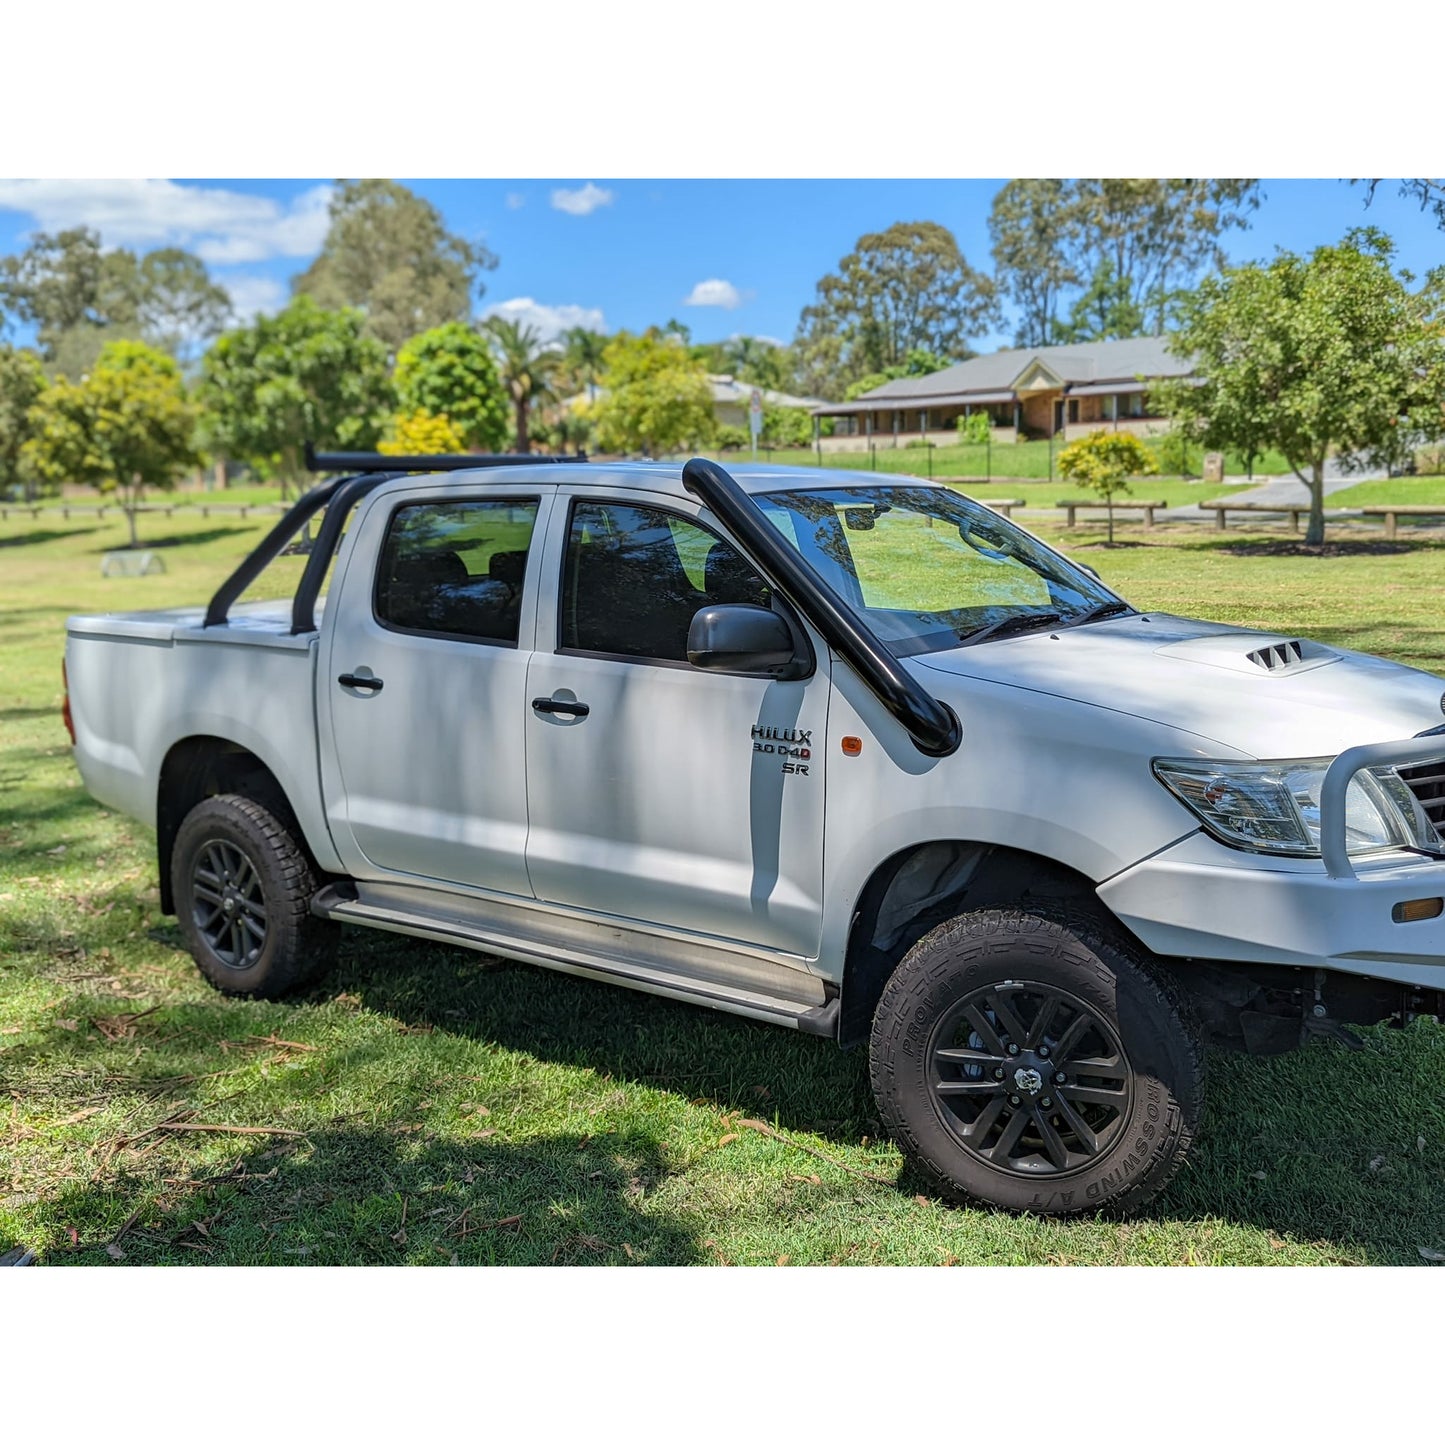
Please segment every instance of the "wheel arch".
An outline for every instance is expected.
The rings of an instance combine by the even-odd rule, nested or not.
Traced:
[[[837,1041],[848,1048],[867,1040],[873,1013],[889,976],[918,939],[938,924],[966,909],[1033,905],[1055,913],[1062,910],[1083,914],[1104,928],[1121,927],[1096,896],[1095,883],[1078,870],[1047,857],[1004,845],[955,839],[940,839],[915,843],[896,851],[874,869],[855,902],[845,953]]]
[[[178,831],[187,814],[205,798],[230,792],[252,799],[268,809],[286,827],[306,856],[318,878],[331,876],[319,864],[288,795],[272,768],[245,745],[217,735],[197,734],[178,740],[168,749],[158,774],[156,824],[161,909],[166,915],[176,912],[170,876],[171,860]]]

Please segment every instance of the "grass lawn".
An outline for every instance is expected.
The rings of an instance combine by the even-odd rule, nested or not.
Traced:
[[[1047,439],[987,447],[983,445],[947,446],[932,448],[932,476],[986,477],[1046,481],[1053,475],[1052,485],[1058,485],[1057,454],[1064,443],[1056,441],[1051,452]],[[879,445],[874,452],[823,452],[822,458],[812,449],[760,450],[758,459],[787,465],[820,466],[826,469],[896,472],[929,476],[929,449],[921,447]],[[1286,460],[1278,454],[1268,453],[1254,461],[1254,477],[1258,480],[1290,472]],[[1226,454],[1226,476],[1246,484],[1246,465],[1241,458]],[[728,460],[753,460],[750,450],[741,452],[707,453],[726,464]],[[1157,439],[1148,441],[1157,450]]]
[[[1332,494],[1326,499],[1329,507],[1357,507],[1394,504],[1413,504],[1445,507],[1445,476],[1422,476],[1367,481]]]
[[[199,602],[264,529],[260,521],[145,518],[143,540],[190,539],[166,550],[166,576],[101,580],[99,554],[125,539],[121,520],[64,524],[12,518],[0,533],[0,977],[0,1068],[9,1104],[0,1132],[0,1247],[33,1246],[43,1263],[1129,1263],[1418,1263],[1417,1247],[1445,1248],[1445,1039],[1434,1024],[1371,1031],[1360,1055],[1326,1043],[1270,1061],[1213,1053],[1208,1113],[1190,1164],[1163,1199],[1134,1220],[1060,1223],[943,1206],[922,1196],[875,1119],[863,1055],[795,1034],[459,950],[349,929],[335,971],[307,994],[282,1004],[227,1001],[203,984],[158,905],[152,835],[91,802],[78,783],[59,715],[62,620],[68,611]],[[1055,535],[1139,604],[1317,635],[1445,672],[1445,630],[1437,600],[1445,543],[1406,542],[1322,557],[1299,555],[1284,534],[1120,531],[1125,544],[1106,550],[1093,527]]]

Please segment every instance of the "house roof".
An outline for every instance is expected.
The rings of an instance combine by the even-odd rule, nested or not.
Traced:
[[[837,403],[815,410],[836,414],[951,401],[978,404],[1015,399],[1019,387],[1049,389],[1061,386],[1072,395],[1087,385],[1095,395],[1136,385],[1139,377],[1189,376],[1192,363],[1167,352],[1168,337],[1144,337],[1055,347],[1012,349],[976,357],[927,375],[900,378],[873,389],[849,403]]]
[[[750,403],[753,385],[729,375],[710,375],[709,379],[715,404],[735,404],[747,407]],[[799,397],[766,388],[757,388],[761,393],[764,403],[771,406],[786,407],[814,408],[827,404],[820,398]]]

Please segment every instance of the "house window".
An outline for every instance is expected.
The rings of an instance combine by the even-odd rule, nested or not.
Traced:
[[[1068,423],[1075,424],[1080,421],[1080,401],[1076,398],[1070,398],[1068,402]]]

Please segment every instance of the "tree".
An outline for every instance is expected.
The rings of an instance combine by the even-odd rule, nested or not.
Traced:
[[[1055,340],[1062,294],[1080,282],[1073,255],[1077,237],[1078,209],[1072,183],[1057,179],[1021,179],[1008,182],[994,197],[988,221],[997,283],[1018,309],[1017,344],[1026,347],[1047,346]]]
[[[529,412],[534,404],[553,395],[552,384],[562,355],[550,343],[544,343],[535,327],[494,315],[482,324],[492,339],[499,364],[502,383],[512,402],[515,420],[515,449],[522,454],[530,452]]]
[[[91,374],[77,384],[62,377],[43,392],[34,406],[36,433],[24,444],[28,462],[46,480],[86,482],[104,492],[119,490],[129,525],[132,548],[138,545],[136,510],[145,486],[170,490],[179,476],[199,462],[193,441],[198,414],[188,398],[175,360],[141,342],[115,341],[104,347]]]
[[[1098,264],[1088,288],[1073,302],[1068,323],[1055,322],[1055,340],[1063,345],[1133,337],[1142,334],[1145,328],[1145,315],[1132,296],[1128,281],[1115,273],[1113,262],[1106,257]]]
[[[585,388],[589,402],[596,402],[596,390],[602,367],[607,338],[604,334],[578,325],[564,332],[562,338],[564,348],[561,369],[566,375],[569,389],[576,390]]]
[[[1108,543],[1112,546],[1114,539],[1113,501],[1116,494],[1129,494],[1128,477],[1157,474],[1159,465],[1152,451],[1132,433],[1097,430],[1064,448],[1059,454],[1058,463],[1060,474],[1097,493],[1107,503]]]
[[[845,389],[843,399],[852,400],[893,380],[905,377],[927,375],[943,369],[950,364],[946,359],[924,349],[914,348],[903,363],[885,368],[881,371],[866,374],[853,382]]]
[[[1323,487],[1325,461],[1332,450],[1383,465],[1401,458],[1414,441],[1441,435],[1445,387],[1445,268],[1433,269],[1419,289],[1411,289],[1414,277],[1392,270],[1393,243],[1377,229],[1351,231],[1340,245],[1317,248],[1308,259],[1282,251],[1270,263],[1242,266],[1205,280],[1181,308],[1180,327],[1169,343],[1175,354],[1193,359],[1198,384],[1181,381],[1160,383],[1154,393],[1171,416],[1207,447],[1256,456],[1270,446],[1281,452],[1310,491],[1311,507],[1307,543],[1324,542]]]
[[[107,339],[138,335],[137,295],[138,283],[135,255],[125,250],[103,252],[99,234],[86,228],[72,228],[55,233],[39,233],[23,253],[0,260],[0,314],[34,327],[41,358],[54,370],[77,377],[93,363]]]
[[[341,180],[331,200],[329,229],[318,258],[291,283],[295,293],[309,295],[326,307],[355,306],[365,313],[366,334],[381,341],[393,353],[411,336],[450,321],[465,321],[471,316],[473,300],[482,294],[479,272],[496,267],[497,259],[483,244],[469,242],[447,231],[440,213],[432,204],[393,180]]]
[[[100,234],[84,227],[39,235],[23,253],[0,260],[0,312],[35,328],[40,354],[54,372],[78,378],[93,366],[102,347],[111,339],[142,338],[179,358],[192,356],[198,346],[220,331],[230,313],[230,299],[197,257],[177,248],[163,248],[140,257],[123,248],[102,249]]]
[[[189,359],[222,330],[232,316],[231,299],[224,288],[212,280],[203,261],[180,248],[164,248],[144,254],[137,267],[136,306],[142,336],[180,360]]]
[[[461,431],[446,414],[439,415],[421,409],[400,414],[393,419],[392,436],[381,441],[378,448],[383,454],[400,456],[419,455],[446,455],[461,453],[466,446]]]
[[[606,451],[639,452],[652,456],[704,445],[714,436],[715,424],[711,389],[705,369],[689,357],[685,348],[655,327],[640,335],[619,332],[606,348],[603,381],[605,394],[596,405],[594,416],[600,445]]]
[[[308,439],[321,448],[368,448],[376,446],[394,399],[382,343],[364,334],[365,317],[355,308],[329,312],[305,295],[296,297],[281,312],[222,334],[203,357],[200,387],[210,445],[219,453],[249,463],[263,476],[279,479],[283,491],[305,476],[303,449]]]
[[[1074,181],[1070,231],[1078,275],[1095,277],[1104,261],[1110,264],[1113,278],[1125,288],[1122,294],[1156,335],[1162,333],[1172,297],[1205,267],[1223,265],[1222,233],[1248,227],[1248,216],[1259,204],[1258,181],[1237,179],[1141,179],[1113,178]]]
[[[802,353],[801,370],[808,371],[812,353],[819,352],[836,362],[829,384],[833,395],[861,376],[906,362],[908,352],[920,348],[956,361],[968,357],[968,338],[983,331],[997,319],[997,299],[992,280],[968,266],[951,231],[933,222],[897,222],[885,231],[861,236],[854,251],[840,260],[838,271],[820,279],[815,301],[803,310],[795,349]]]
[[[1422,211],[1432,211],[1439,226],[1445,229],[1445,179],[1437,178],[1401,179],[1399,186],[1400,197],[1417,201]],[[1382,183],[1380,179],[1371,179],[1364,182],[1367,188],[1365,207],[1372,203],[1378,185]]]
[[[434,416],[445,415],[456,430],[459,440],[456,450],[502,451],[507,442],[509,422],[509,400],[486,340],[473,328],[458,322],[449,322],[413,337],[399,351],[393,377],[400,409],[406,413],[427,412]]]
[[[8,495],[12,487],[23,486],[26,500],[34,500],[37,478],[25,459],[24,445],[35,432],[38,423],[33,407],[48,385],[42,365],[33,352],[0,345],[0,495]]]

